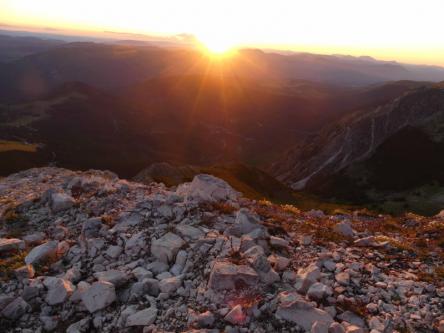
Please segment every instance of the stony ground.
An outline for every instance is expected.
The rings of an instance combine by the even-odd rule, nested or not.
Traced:
[[[427,218],[413,215],[395,218],[362,212],[339,212],[330,216],[318,211],[302,212],[291,206],[281,206],[245,199],[222,180],[206,175],[197,175],[191,183],[168,189],[159,184],[143,185],[118,179],[113,173],[96,171],[78,172],[54,168],[44,168],[25,171],[0,180],[0,309],[1,332],[320,332],[372,332],[444,332],[444,271],[443,267],[444,217]]]

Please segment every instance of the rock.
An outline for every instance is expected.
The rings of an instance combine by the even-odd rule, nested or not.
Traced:
[[[81,272],[77,266],[73,266],[73,267],[67,270],[64,276],[64,279],[72,282],[76,282],[80,281],[81,277]]]
[[[305,246],[309,246],[312,242],[313,238],[311,235],[303,235],[300,239],[300,243]]]
[[[304,294],[307,292],[311,285],[315,283],[320,277],[321,273],[319,268],[316,264],[312,264],[305,268],[303,268],[298,270],[298,276],[297,281],[295,286],[297,291]]]
[[[368,321],[368,327],[372,330],[376,330],[382,332],[385,330],[385,326],[377,316],[370,318]]]
[[[57,256],[60,257],[64,255],[69,251],[70,247],[69,243],[66,241],[60,241],[57,246]]]
[[[204,236],[204,233],[199,229],[189,225],[181,224],[176,227],[176,230],[181,236],[190,238],[191,239],[198,239]]]
[[[346,311],[341,314],[337,316],[337,318],[343,321],[345,321],[349,323],[363,328],[366,326],[365,323],[365,322],[361,317],[354,313],[350,311]]]
[[[201,328],[205,328],[212,327],[215,321],[215,317],[213,313],[209,311],[205,311],[207,312],[200,313],[195,320],[196,325]]]
[[[209,288],[216,290],[233,289],[245,287],[245,286],[250,287],[254,286],[258,283],[259,279],[258,275],[253,269],[248,266],[244,265],[236,265],[226,261],[219,261],[214,264],[211,272],[209,280]]]
[[[354,245],[358,247],[372,247],[377,246],[377,243],[374,236],[370,236],[364,238],[358,239],[354,241]]]
[[[25,286],[23,290],[22,297],[25,301],[29,301],[34,298],[38,296],[39,296],[39,291],[40,289],[36,287],[26,286]]]
[[[335,232],[343,236],[348,237],[353,237],[354,235],[354,231],[351,226],[349,222],[344,222],[341,222],[335,225],[333,229],[334,231]]]
[[[14,273],[15,275],[19,281],[23,279],[30,279],[34,277],[35,273],[35,271],[32,265],[25,265],[21,267],[14,270]]]
[[[323,266],[326,267],[324,268],[331,272],[335,271],[336,267],[336,263],[334,261],[330,260],[326,260],[323,262]]]
[[[175,264],[183,267],[184,266],[185,266],[188,256],[188,254],[185,250],[181,250],[177,253],[176,258],[176,260]]]
[[[311,304],[302,300],[298,294],[283,292],[278,296],[279,302],[278,308],[275,315],[278,319],[282,319],[300,325],[305,331],[310,331],[313,325],[316,321],[324,323],[329,326],[333,322],[333,318],[326,312],[316,308]]]
[[[195,176],[192,182],[180,185],[179,186],[176,192],[179,195],[184,197],[186,201],[216,202],[219,201],[236,201],[240,194],[234,190],[228,183],[223,180],[207,174],[200,174]]]
[[[145,289],[149,295],[156,297],[159,295],[160,291],[160,283],[158,280],[149,278],[145,278],[142,282],[144,287],[144,291]]]
[[[58,241],[50,241],[33,248],[28,254],[25,258],[25,262],[27,265],[40,263],[46,260],[52,259],[57,257]]]
[[[242,208],[237,212],[236,219],[234,225],[227,229],[227,234],[235,236],[240,237],[251,232],[256,229],[261,228],[258,217],[250,212],[247,208]]]
[[[167,263],[172,262],[175,258],[175,256],[179,250],[185,243],[183,239],[175,234],[170,232],[158,239],[153,240],[151,246],[151,254],[161,261]]]
[[[89,318],[85,318],[72,324],[67,328],[66,333],[85,333],[89,332],[90,323],[90,319]]]
[[[321,239],[307,225],[318,222],[308,214],[281,206],[243,198],[227,204],[211,204],[185,200],[167,187],[154,183],[147,185],[117,180],[106,173],[91,170],[86,172],[44,168],[25,171],[0,179],[0,185],[7,184],[7,191],[21,215],[29,221],[28,227],[38,233],[35,237],[20,237],[32,250],[26,259],[48,268],[34,278],[32,264],[21,267],[24,263],[7,252],[0,253],[8,271],[6,275],[0,272],[0,314],[3,330],[27,333],[48,331],[89,332],[163,332],[214,333],[223,331],[236,333],[299,332],[343,333],[347,331],[379,333],[402,329],[417,331],[444,333],[442,309],[444,287],[435,279],[428,281],[425,277],[438,275],[442,260],[436,233],[440,231],[442,219],[410,215],[402,218],[356,212],[324,216],[322,220],[329,225],[353,219],[360,231],[353,234],[354,243]],[[420,226],[426,240],[418,244],[431,255],[427,258],[377,243],[372,249],[359,246],[372,246],[372,238],[384,234],[383,226],[388,217],[404,228],[390,230],[389,236],[401,244],[409,240],[408,235]],[[73,178],[90,179],[97,184],[84,191],[72,186],[72,195],[77,199],[74,207],[56,214],[47,207],[53,193],[66,191]],[[365,304],[365,317],[346,311]],[[417,227],[406,227],[405,219],[415,219]],[[126,224],[126,228],[116,228],[117,224]],[[303,241],[313,233],[312,241]],[[0,215],[7,208],[0,205]]]
[[[321,283],[317,282],[310,286],[310,287],[307,292],[307,297],[311,300],[320,301],[324,298],[333,294],[333,292],[331,288]]]
[[[271,268],[267,272],[259,271],[260,281],[265,284],[269,285],[274,283],[278,281],[280,281],[280,277],[278,273]]]
[[[53,193],[51,196],[50,204],[51,210],[55,213],[56,213],[72,208],[75,203],[75,199],[68,195],[63,193]]]
[[[337,322],[334,322],[330,325],[328,333],[345,333],[345,329],[342,325]]]
[[[174,277],[172,277],[161,280],[159,284],[160,291],[164,293],[170,293],[174,292],[181,286],[182,282],[181,278],[176,276]]]
[[[109,247],[105,253],[105,255],[113,259],[114,259],[118,258],[123,251],[123,249],[121,246],[117,246],[113,245]]]
[[[2,311],[2,315],[6,318],[10,320],[17,320],[27,312],[31,309],[30,305],[20,297],[18,297],[13,301],[8,304]]]
[[[0,312],[10,303],[16,299],[11,295],[6,295],[0,294]]]
[[[112,269],[114,270],[110,270],[101,272],[94,273],[94,276],[97,280],[102,281],[108,282],[114,285],[114,286],[119,287],[125,284],[129,279],[129,275],[126,273],[122,271]]]
[[[286,240],[285,239],[273,236],[270,236],[270,245],[277,248],[286,248],[289,246],[289,242]]]
[[[337,281],[340,285],[344,286],[348,286],[350,282],[350,274],[346,272],[341,272],[335,275],[336,282]]]
[[[224,320],[234,325],[241,326],[247,323],[247,317],[243,312],[242,306],[240,305],[236,305],[224,318]]]
[[[69,237],[69,229],[61,225],[55,225],[57,226],[50,227],[48,231],[50,235],[50,238],[57,240],[60,240],[58,241],[65,239]]]
[[[257,271],[264,272],[268,272],[271,268],[271,266],[267,259],[268,258],[264,255],[264,251],[263,248],[257,245],[251,248],[244,253],[244,256],[253,268]]]
[[[150,325],[154,323],[156,319],[158,311],[156,308],[152,307],[145,309],[137,312],[127,317],[126,324],[127,327],[138,326],[146,326]]]
[[[92,284],[92,286],[83,293],[81,297],[83,303],[89,312],[92,313],[105,308],[111,304],[116,300],[116,296],[115,289],[114,285],[108,282],[104,281],[100,281]]]
[[[169,265],[166,263],[158,261],[154,261],[145,267],[153,273],[157,275],[161,273],[165,272],[169,270]]]
[[[136,278],[139,281],[141,281],[145,279],[146,278],[152,278],[153,276],[152,272],[142,267],[136,267],[132,272],[132,273]]]
[[[312,326],[311,329],[311,333],[329,333],[329,326],[327,323],[318,321],[315,321]]]
[[[40,318],[40,320],[43,324],[43,329],[48,332],[55,330],[58,324],[58,317],[56,316],[49,316],[41,315]]]
[[[73,284],[69,281],[60,278],[56,278],[55,282],[51,282],[48,289],[48,293],[46,297],[46,302],[50,305],[55,305],[63,303],[67,300],[70,295],[74,292],[75,288]]]
[[[133,214],[129,213],[131,214],[124,214],[119,218],[117,223],[112,229],[112,230],[117,231],[123,231],[128,229],[129,228],[140,225],[143,221],[143,217],[139,214]]]
[[[86,238],[95,238],[99,236],[99,233],[102,227],[102,222],[101,218],[90,218],[83,223],[82,230],[82,235]]]
[[[43,242],[46,238],[46,237],[45,233],[41,232],[36,232],[25,236],[22,238],[26,245],[30,246],[35,245],[37,245]]]
[[[290,263],[290,259],[274,254],[271,254],[267,259],[268,261],[276,271],[282,271],[286,269],[289,265]]]
[[[176,261],[172,268],[170,270],[171,273],[176,276],[181,274],[186,263],[188,257],[188,253],[186,251],[182,250],[181,250],[177,253],[176,257]]]
[[[355,325],[349,325],[351,326],[347,326],[345,330],[346,333],[365,333],[364,329]]]
[[[146,242],[144,233],[143,231],[133,235],[131,238],[126,241],[125,246],[125,252],[130,255],[137,255],[141,250],[146,248]]]
[[[25,247],[25,243],[23,240],[12,238],[9,239],[5,238],[0,238],[0,254],[5,253],[11,251],[23,250]]]

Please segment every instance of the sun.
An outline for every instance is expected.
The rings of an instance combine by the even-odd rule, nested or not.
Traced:
[[[199,40],[203,49],[208,53],[215,56],[224,56],[232,54],[235,50],[236,46],[235,43],[230,40],[224,36],[220,36],[214,35],[216,36],[200,37],[199,36]]]
[[[219,55],[222,54],[227,53],[232,50],[233,46],[227,43],[214,40],[216,41],[209,41],[204,43],[204,44],[206,48],[210,53],[219,54]]]

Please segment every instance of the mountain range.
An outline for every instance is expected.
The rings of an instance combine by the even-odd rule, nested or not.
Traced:
[[[442,130],[444,103],[443,85],[436,82],[444,80],[444,69],[439,67],[401,64],[393,61],[378,61],[373,58],[243,49],[231,57],[214,58],[196,48],[182,45],[167,47],[138,41],[102,42],[54,40],[35,37],[0,36],[0,175],[6,175],[27,168],[51,164],[74,169],[109,169],[129,179],[151,164],[164,162],[196,168],[192,175],[203,168],[238,181],[240,167],[231,168],[226,165],[245,165],[244,175],[255,168],[269,177],[276,177],[285,190],[314,194],[330,200],[356,204],[368,204],[395,212],[404,209],[420,210],[424,213],[436,212],[443,203]],[[255,196],[259,198],[261,190],[254,189]]]

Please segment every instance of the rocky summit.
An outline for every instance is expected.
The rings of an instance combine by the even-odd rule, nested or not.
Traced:
[[[444,214],[429,218],[410,214],[398,218],[359,211],[327,215],[320,211],[303,212],[294,207],[247,199],[233,189],[224,181],[208,175],[198,175],[189,183],[169,188],[159,183],[143,184],[119,179],[114,173],[102,171],[77,172],[55,168],[41,168],[21,172],[0,180],[0,312],[2,332],[274,332],[358,333],[363,332],[444,332],[444,268],[443,264]]]

